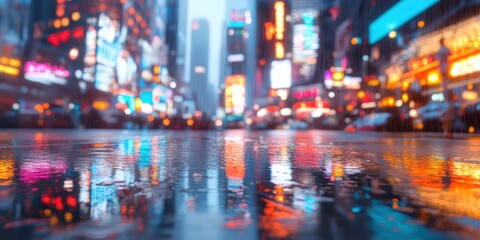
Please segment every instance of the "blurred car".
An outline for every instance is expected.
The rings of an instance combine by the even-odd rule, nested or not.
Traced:
[[[421,130],[428,132],[438,132],[442,131],[442,123],[440,118],[442,113],[447,109],[448,103],[444,102],[432,102],[422,107],[417,110],[418,114],[418,118],[415,121],[415,125],[419,125],[422,126],[416,129]],[[460,117],[460,105],[457,101],[454,105],[456,114],[456,118],[453,123],[453,130],[456,132],[466,132],[468,128],[464,121]]]
[[[393,130],[391,126],[394,120],[391,113],[373,113],[360,118],[359,118],[346,126],[344,130],[350,132],[361,131],[389,131]]]

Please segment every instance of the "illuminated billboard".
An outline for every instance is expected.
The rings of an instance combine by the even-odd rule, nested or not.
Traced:
[[[49,63],[44,63],[33,61],[27,61],[24,68],[25,72],[25,79],[30,81],[37,82],[48,85],[52,84],[56,84],[65,85],[70,74],[70,73],[65,67],[51,64]]]
[[[275,89],[284,88],[288,88],[291,86],[292,82],[292,65],[290,60],[282,60],[278,61],[272,61],[271,66],[270,74],[271,88]]]
[[[388,34],[393,30],[397,29],[416,16],[421,13],[435,4],[439,2],[439,0],[424,0],[420,1],[416,0],[401,0],[369,25],[369,43],[373,44],[377,42]]]
[[[297,25],[296,23],[293,27],[294,36],[293,41],[293,61],[297,63],[304,63],[315,64],[318,56],[317,50],[319,49],[319,27],[315,23],[315,19],[319,13],[314,13],[305,13],[301,14],[301,19]]]
[[[225,86],[225,112],[228,114],[240,115],[243,114],[246,105],[245,88],[245,75],[230,75],[232,76],[227,76]]]

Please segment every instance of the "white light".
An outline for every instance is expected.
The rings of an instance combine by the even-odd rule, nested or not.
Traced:
[[[79,81],[78,85],[81,90],[84,91],[86,90],[86,86],[87,87],[85,82],[83,81]]]
[[[351,122],[351,118],[347,118],[349,117],[345,118],[345,123],[348,124]]]
[[[282,108],[280,111],[280,115],[283,116],[290,116],[292,114],[292,110],[289,108]]]
[[[381,98],[381,94],[380,93],[376,93],[375,96],[376,99],[380,99]]]
[[[323,114],[323,110],[321,109],[317,109],[311,113],[311,115],[313,118],[317,118],[322,116]]]
[[[251,125],[253,122],[254,121],[250,118],[247,118],[245,121],[245,122],[247,125]]]
[[[233,36],[235,33],[236,32],[232,29],[231,28],[228,32],[230,36]]]
[[[170,82],[170,87],[173,89],[175,89],[177,85],[176,82],[172,82],[174,81]]]
[[[415,106],[415,102],[414,101],[410,101],[409,106],[410,108],[414,108]]]
[[[444,94],[442,93],[436,93],[434,94],[433,94],[431,98],[433,102],[434,101],[441,102],[445,101]]]
[[[75,73],[76,78],[80,79],[82,77],[83,73],[81,70],[76,70]]]
[[[414,109],[410,110],[409,113],[410,117],[414,118],[418,117],[418,114],[416,110]]]
[[[264,109],[260,109],[257,113],[257,117],[262,117],[266,116],[268,112],[266,108],[262,108]]]
[[[223,125],[223,121],[219,119],[215,121],[215,126],[218,127],[222,127]]]
[[[271,88],[277,89],[280,88],[287,88],[291,87],[292,65],[290,60],[282,60],[280,61],[272,61],[271,66],[270,74],[271,82]]]
[[[256,112],[259,108],[259,105],[257,104],[256,103],[253,107],[253,108]]]
[[[335,97],[335,93],[333,92],[329,92],[328,96],[331,98],[334,98]]]
[[[228,56],[228,62],[240,62],[244,61],[245,57],[244,58],[244,54],[232,54]]]
[[[204,67],[200,66],[196,66],[194,69],[194,72],[197,73],[202,74],[206,72],[206,69]]]
[[[65,179],[64,182],[63,186],[64,190],[68,191],[69,192],[73,191],[74,185],[74,183],[72,179]]]
[[[368,55],[364,55],[363,57],[363,61],[367,62],[369,60],[369,56]]]
[[[126,115],[130,115],[131,114],[131,110],[127,108],[127,109],[124,110],[124,111]]]
[[[73,103],[69,103],[68,108],[71,110],[73,110],[75,106],[75,104]]]
[[[401,107],[403,104],[403,102],[400,98],[399,100],[397,100],[395,105],[397,106],[395,107]]]
[[[150,114],[153,112],[153,106],[149,104],[145,103],[142,103],[141,105],[141,109],[143,113]]]
[[[374,102],[371,102],[367,103],[362,103],[361,106],[363,109],[375,108],[376,107],[376,103]]]
[[[16,103],[12,104],[13,111],[14,110],[18,110],[20,107],[21,106],[17,103]]]
[[[78,48],[72,48],[69,52],[69,56],[71,60],[75,60],[77,59],[79,55],[79,51]]]

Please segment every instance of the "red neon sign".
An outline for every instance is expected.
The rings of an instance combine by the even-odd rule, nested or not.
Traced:
[[[65,30],[60,32],[51,34],[48,36],[47,41],[54,46],[59,46],[61,42],[62,43],[66,43],[68,40],[71,34],[70,30]]]
[[[294,97],[297,99],[301,99],[308,98],[317,97],[319,95],[319,91],[318,88],[314,88],[312,89],[305,90],[303,91],[299,91],[294,93]]]

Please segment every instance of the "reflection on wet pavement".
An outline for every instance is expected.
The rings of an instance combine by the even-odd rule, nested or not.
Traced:
[[[169,132],[135,132],[117,131],[37,132],[23,131],[0,133],[0,233],[10,239],[48,238],[53,239],[77,238],[88,239],[114,238],[201,239],[391,239],[411,238],[436,239],[479,238],[480,209],[478,203],[480,196],[480,141],[388,137],[384,135],[353,135],[331,132],[254,132],[240,131],[187,133]]]

